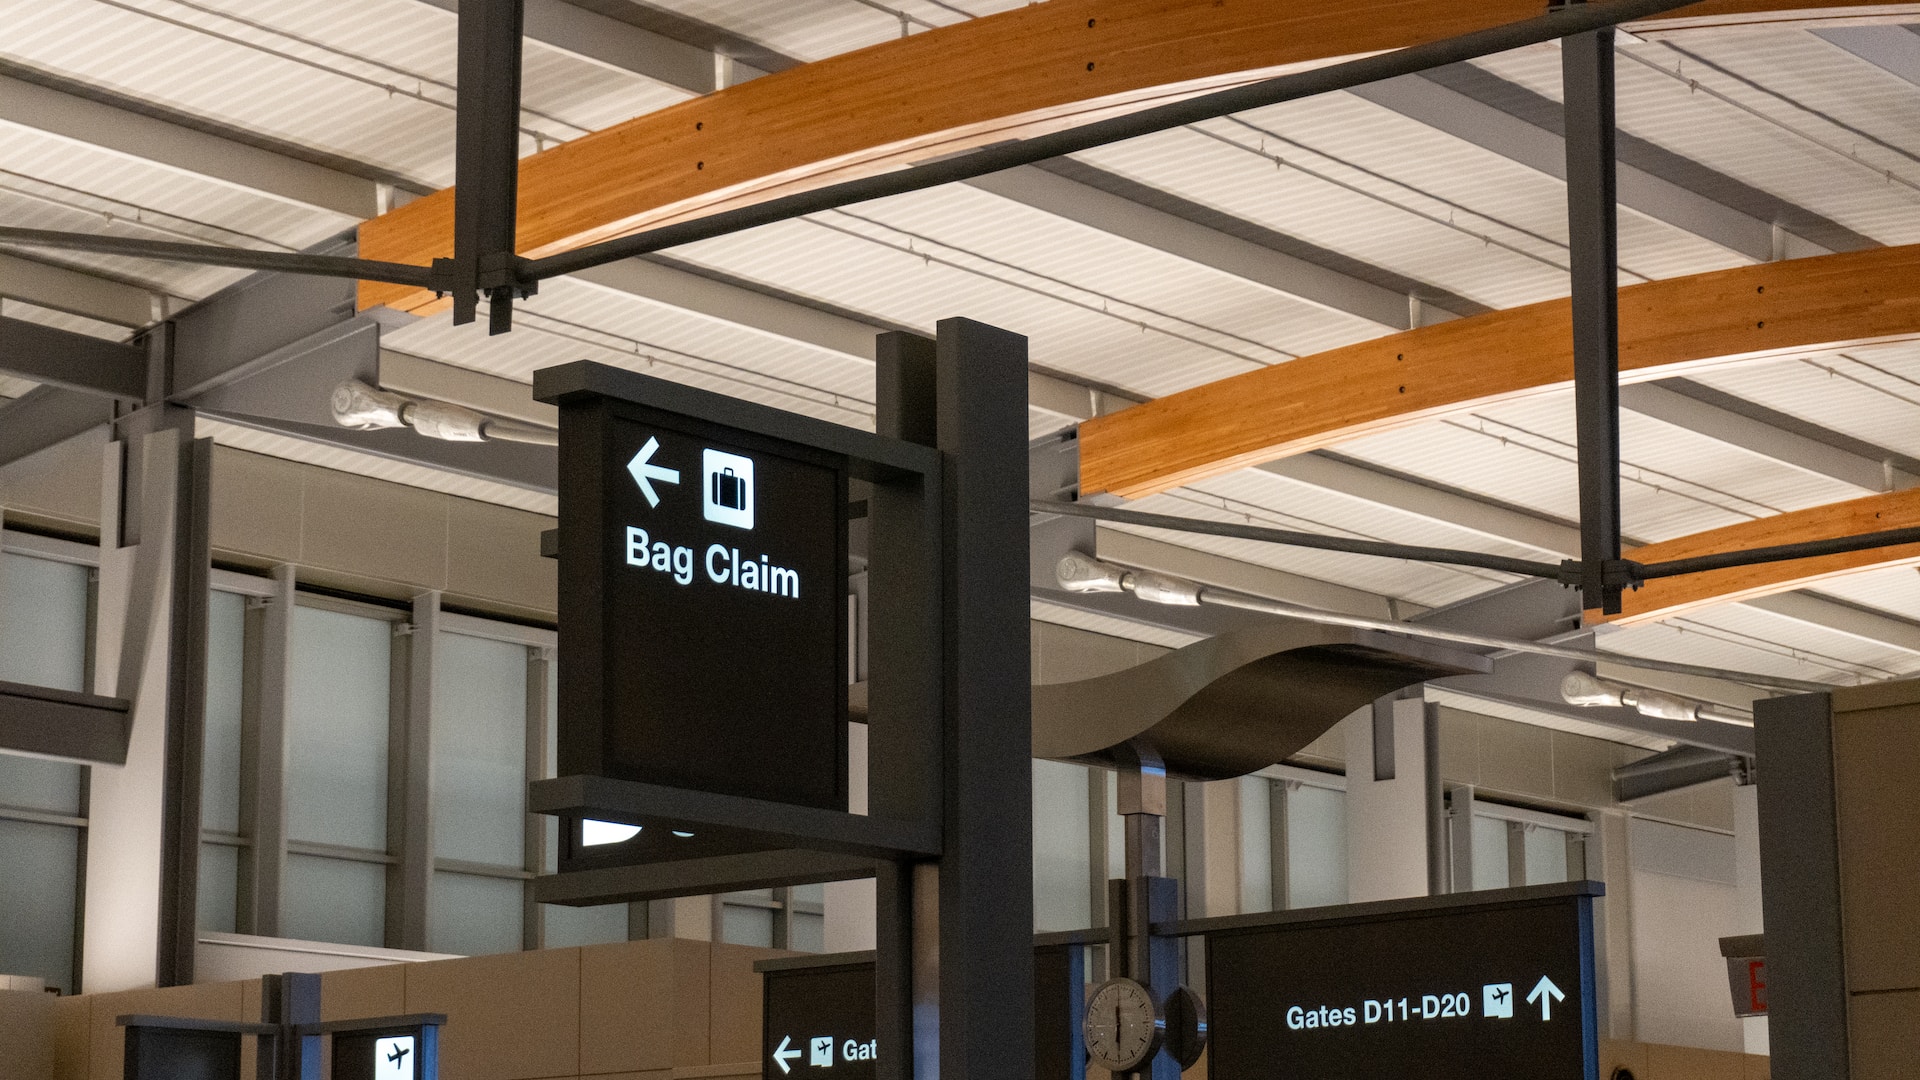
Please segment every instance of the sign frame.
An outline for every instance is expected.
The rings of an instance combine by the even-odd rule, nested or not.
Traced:
[[[1218,939],[1273,931],[1374,926],[1428,917],[1572,905],[1577,933],[1578,983],[1582,1055],[1580,1080],[1599,1080],[1599,1037],[1593,900],[1606,894],[1603,882],[1587,880],[1543,885],[1184,921],[1169,928],[1178,936],[1204,935],[1207,943],[1208,1001],[1213,1014],[1210,1044],[1218,1042],[1222,1029],[1213,950]]]
[[[924,858],[939,854],[941,769],[938,755],[898,764],[896,783],[913,794],[890,802],[910,813],[856,815],[846,812],[844,724],[835,808],[609,776],[604,757],[607,653],[600,590],[603,548],[615,523],[608,515],[610,485],[633,482],[626,472],[607,469],[599,425],[614,417],[658,422],[674,431],[710,432],[717,441],[841,471],[842,476],[871,483],[869,564],[876,577],[906,584],[890,602],[936,611],[943,582],[940,521],[943,456],[935,449],[588,361],[537,370],[533,396],[560,407],[563,435],[559,449],[563,523],[554,549],[561,561],[559,601],[562,644],[568,660],[561,666],[559,704],[563,731],[556,779],[530,784],[529,811],[559,816],[570,834],[572,820],[587,817],[623,823],[695,833],[671,852],[644,845],[563,862],[561,876],[537,880],[535,894],[562,888],[560,879],[638,865],[749,860],[787,850],[873,858]],[[872,699],[899,704],[869,709],[870,730],[887,725],[905,745],[939,746],[942,708],[938,681],[874,670]],[[938,625],[927,625],[919,650],[939,656]],[[846,520],[840,518],[840,575],[845,575]],[[841,860],[813,881],[847,876]],[[846,717],[845,687],[839,690],[838,716]]]

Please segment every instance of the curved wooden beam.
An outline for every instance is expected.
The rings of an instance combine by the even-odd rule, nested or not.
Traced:
[[[1216,0],[1050,0],[800,66],[643,116],[521,160],[517,250],[527,257],[542,257],[646,228],[887,170],[970,148],[1080,124],[1178,98],[1351,56],[1397,49],[1537,17],[1542,0],[1273,0],[1257,3]],[[452,254],[453,191],[449,188],[376,218],[359,230],[360,257],[421,265]],[[1777,23],[1786,13],[1861,8],[1909,9],[1912,5],[1852,0],[1707,0],[1670,15],[1691,20],[1754,17]],[[363,282],[358,304],[424,312],[434,306],[433,294],[406,286]]]
[[[1585,623],[1631,624],[1661,620],[1712,605],[1741,601],[1804,587],[1828,579],[1885,567],[1920,563],[1920,543],[1657,579],[1623,595],[1623,612],[1609,617],[1594,609],[1585,612]],[[1648,563],[1873,532],[1920,525],[1920,487],[1794,511],[1647,545],[1634,550],[1629,557],[1637,562]]]
[[[1571,385],[1573,369],[1569,301],[1562,299],[1437,324],[1309,356],[1187,390],[1080,424],[1081,492],[1139,498],[1223,473],[1474,406],[1561,390]],[[1705,367],[1809,351],[1920,338],[1920,244],[1773,263],[1636,285],[1620,290],[1620,367],[1624,381],[1651,380]]]

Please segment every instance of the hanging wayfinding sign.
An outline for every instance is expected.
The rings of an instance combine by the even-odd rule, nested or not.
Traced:
[[[1210,1056],[1213,1075],[1291,1080],[1366,1080],[1378,1077],[1418,1077],[1433,1080],[1598,1080],[1592,906],[1598,883],[1577,883],[1277,914],[1264,927],[1251,915],[1246,925],[1207,933],[1207,969],[1212,1022]]]
[[[847,465],[844,456],[754,430],[762,407],[595,365],[570,366],[616,376],[612,383],[638,391],[630,397],[581,390],[560,397],[560,775],[592,775],[839,810],[847,807]]]

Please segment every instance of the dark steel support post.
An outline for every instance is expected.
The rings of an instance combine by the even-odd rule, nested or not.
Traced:
[[[1613,31],[1609,26],[1562,39],[1565,134],[1581,548],[1580,583],[1585,607],[1613,614],[1620,612],[1625,566],[1621,563],[1618,408],[1617,229]]]
[[[295,1025],[321,1023],[321,976],[310,972],[263,976],[261,991],[262,1022],[280,1025],[283,1031],[270,1050],[268,1040],[261,1040],[258,1074],[262,1080],[320,1080],[323,1035],[295,1035],[289,1029]]]
[[[490,333],[499,334],[511,329],[512,298],[529,294],[519,283],[515,245],[523,16],[523,0],[462,0],[458,15],[458,81],[456,112],[455,254],[452,261],[436,260],[435,271],[447,274],[454,299],[454,323],[463,325],[476,319],[478,296],[484,292],[490,300]]]
[[[162,816],[161,889],[156,979],[158,986],[188,985],[194,981],[203,765],[205,735],[210,575],[210,496],[213,440],[193,439],[181,443],[174,503]]]
[[[942,627],[940,619],[941,508],[928,494],[877,484],[870,498],[869,760],[888,764],[869,771],[868,812],[910,820],[938,820],[941,804]],[[938,1009],[938,918],[933,914],[937,874],[934,864],[888,863],[876,874],[876,1037],[882,1047],[911,1047],[910,1053],[884,1052],[875,1064],[882,1080],[938,1075],[939,1033],[933,1019]],[[934,341],[895,331],[876,340],[876,430],[879,435],[930,446],[938,441]]]
[[[946,704],[944,842],[939,879],[940,975],[940,1075],[943,1080],[984,1080],[1006,1076],[1010,1064],[1033,1060],[1031,716],[1029,654],[1027,463],[1027,341],[1022,337],[969,320],[953,319],[939,323],[937,345],[938,446],[944,455]]]

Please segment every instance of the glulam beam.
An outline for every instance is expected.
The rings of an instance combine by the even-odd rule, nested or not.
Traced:
[[[1564,391],[1574,379],[1569,301],[1562,299],[1445,322],[1336,349],[1196,387],[1083,423],[1079,427],[1082,493],[1138,498],[1221,474],[1484,404]],[[1619,292],[1620,372],[1623,381],[1641,381],[1771,357],[1920,338],[1920,244],[1765,264],[1630,286]]]
[[[1195,94],[1359,55],[1395,50],[1538,17],[1539,0],[1366,0],[1223,3],[1213,0],[1050,0],[806,64],[663,109],[522,159],[520,167],[517,251],[535,259],[648,228],[892,169],[981,146],[1081,124]],[[449,188],[375,218],[360,229],[360,256],[421,265],[452,254],[453,190]],[[1676,17],[1779,20],[1795,13],[1861,6],[1834,0],[1711,0],[1676,11]],[[358,304],[426,314],[444,304],[427,290],[370,282],[362,284]],[[1867,4],[1898,13],[1905,5]]]
[[[1610,616],[1588,609],[1584,621],[1630,624],[1663,620],[1709,606],[1755,599],[1816,584],[1832,578],[1893,566],[1920,564],[1920,544],[1909,544],[1824,556],[1725,569],[1652,580],[1624,594],[1622,613]],[[1632,552],[1631,559],[1642,564],[1920,526],[1920,489],[1909,489],[1788,512],[1646,545]]]

